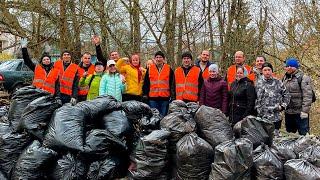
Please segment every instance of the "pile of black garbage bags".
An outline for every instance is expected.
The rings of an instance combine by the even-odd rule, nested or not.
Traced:
[[[46,92],[28,86],[18,90],[13,96],[10,107],[0,107],[0,179],[51,179],[86,180],[119,179],[124,178],[128,179],[155,180],[180,179],[186,180],[261,179],[313,180],[320,179],[320,140],[314,136],[273,138],[274,125],[252,115],[247,117],[232,127],[227,118],[220,110],[192,103],[187,103],[177,100],[170,103],[168,116],[163,117],[154,109],[143,103],[135,101],[119,102],[111,96],[101,96],[93,100],[81,102],[75,105],[67,104],[61,106],[56,99]]]

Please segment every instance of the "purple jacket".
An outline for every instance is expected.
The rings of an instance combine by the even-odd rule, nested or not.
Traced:
[[[204,105],[215,108],[220,109],[225,115],[228,111],[228,92],[227,85],[226,81],[221,78],[222,77],[218,77],[216,78],[208,78],[204,83],[201,90],[200,97],[200,102],[199,100],[200,105]]]

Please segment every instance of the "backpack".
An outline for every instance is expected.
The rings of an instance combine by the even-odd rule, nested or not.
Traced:
[[[301,92],[302,92],[302,90],[301,83],[304,75],[303,75],[301,76],[300,76],[297,78],[298,82]],[[316,100],[316,95],[312,86],[312,102],[313,104]]]

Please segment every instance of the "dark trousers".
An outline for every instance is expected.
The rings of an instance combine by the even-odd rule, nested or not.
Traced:
[[[310,130],[309,123],[309,117],[304,119],[301,119],[300,114],[289,114],[285,113],[285,120],[286,130],[287,132],[296,133],[298,131],[300,135],[306,135],[309,131]]]
[[[281,127],[282,120],[279,121],[275,122],[274,121],[274,126],[276,130],[279,130]]]
[[[122,96],[122,100],[123,102],[126,101],[134,100],[142,102],[140,101],[142,101],[142,97],[138,95],[124,94]]]
[[[62,102],[62,104],[69,103],[71,99],[71,96],[66,94],[61,93],[60,96],[60,98]]]
[[[153,100],[149,100],[149,105],[151,108],[155,108],[158,109],[158,110],[163,117],[167,115],[169,103],[169,101],[157,100],[158,101]]]
[[[87,97],[87,95],[79,95],[77,99],[78,101],[79,102],[86,101]]]

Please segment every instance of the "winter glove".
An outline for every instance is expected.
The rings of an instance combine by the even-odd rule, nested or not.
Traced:
[[[303,119],[304,119],[308,118],[308,113],[302,112],[300,114],[300,118]]]
[[[70,102],[72,105],[76,105],[77,101],[77,99],[75,98],[71,98]]]
[[[149,96],[145,95],[143,96],[142,97],[142,102],[147,104],[148,102],[148,97]]]
[[[22,38],[20,41],[20,43],[22,48],[26,48],[28,43],[28,42],[27,38]]]

